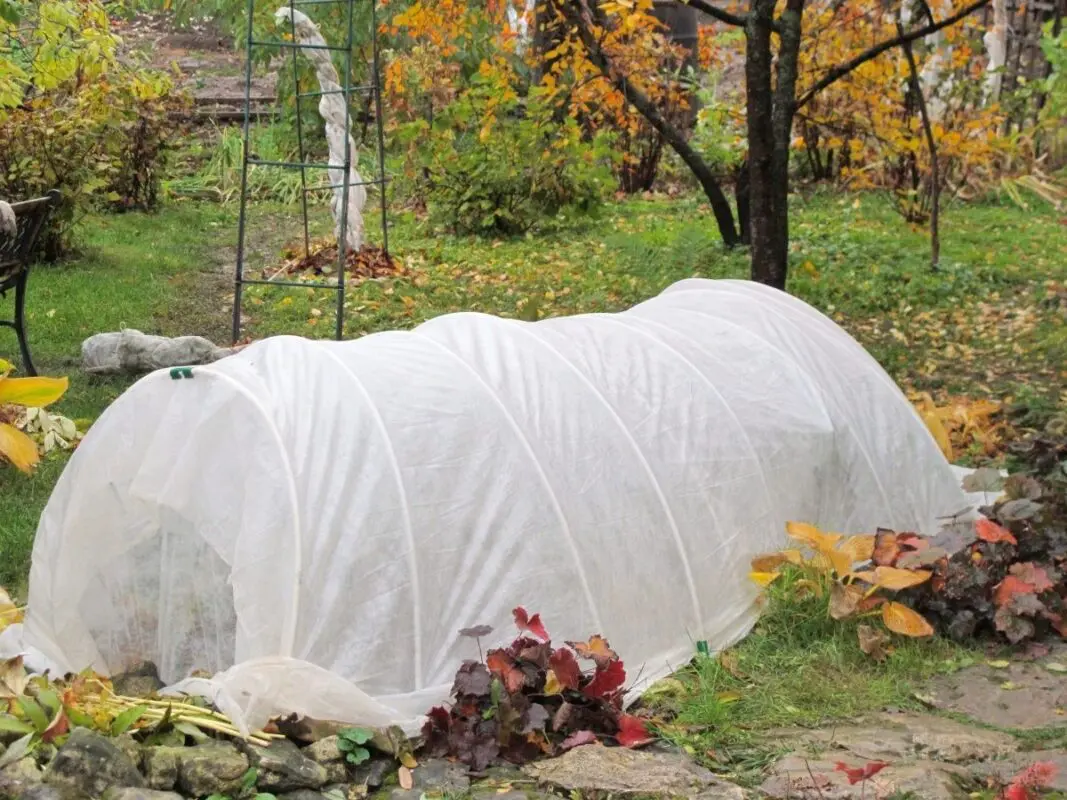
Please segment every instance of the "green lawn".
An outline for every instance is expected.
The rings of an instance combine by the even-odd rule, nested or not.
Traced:
[[[880,197],[816,193],[794,198],[791,291],[840,320],[904,386],[996,397],[1011,394],[1054,400],[1065,381],[1067,354],[1067,226],[1052,209],[1024,211],[1009,205],[951,206],[943,222],[943,269],[930,272],[924,232],[910,230]],[[391,228],[391,249],[403,260],[404,272],[394,279],[366,283],[349,293],[347,335],[411,325],[448,311],[475,310],[522,318],[621,309],[686,276],[744,277],[747,268],[745,254],[721,249],[709,211],[695,199],[632,200],[609,206],[595,219],[561,220],[535,236],[497,241],[453,237],[427,230],[409,215],[398,215]],[[172,335],[198,332],[225,343],[229,329],[230,282],[224,269],[234,261],[236,207],[181,201],[153,215],[134,214],[90,219],[84,227],[85,254],[63,265],[38,267],[31,275],[29,322],[34,353],[42,373],[71,376],[71,389],[56,409],[70,417],[92,420],[124,389],[125,381],[90,379],[78,373],[81,340],[93,333],[125,327]],[[64,463],[62,455],[49,460],[31,478],[0,469],[0,585],[19,587],[25,579],[35,522]],[[248,333],[256,337],[283,332],[325,337],[333,334],[333,291],[251,289],[247,302]],[[283,246],[299,239],[298,215],[294,210],[261,205],[251,217],[252,262],[270,266]],[[14,338],[0,331],[0,356],[15,354]],[[323,233],[329,221],[317,217],[312,233]]]

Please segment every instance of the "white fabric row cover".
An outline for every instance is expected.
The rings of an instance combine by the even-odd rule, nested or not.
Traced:
[[[472,313],[444,315],[407,332],[383,332],[340,343],[273,337],[182,378],[162,370],[137,382],[102,415],[71,459],[43,514],[33,553],[26,641],[63,670],[94,668],[112,674],[151,660],[165,681],[180,681],[194,672],[216,676],[181,686],[210,694],[238,719],[259,726],[271,714],[293,712],[358,724],[417,726],[421,714],[447,697],[457,665],[478,651],[457,629],[483,623],[497,627],[486,647],[509,640],[514,606],[539,613],[558,642],[603,633],[622,656],[637,690],[688,661],[701,639],[715,651],[740,638],[754,622],[756,592],[746,576],[751,556],[783,546],[786,520],[808,521],[839,532],[872,531],[877,525],[936,533],[936,519],[966,505],[956,478],[909,402],[874,360],[832,321],[787,294],[745,281],[692,279],[623,313],[584,315],[525,322]]]

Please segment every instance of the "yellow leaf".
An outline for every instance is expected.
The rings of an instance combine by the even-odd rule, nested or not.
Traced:
[[[11,462],[15,467],[24,472],[30,472],[39,459],[38,449],[33,440],[25,434],[7,423],[0,423],[0,457],[5,458]]]
[[[1,358],[0,359],[0,377],[4,377],[14,370],[14,365],[10,362]]]
[[[768,586],[776,580],[781,574],[777,572],[758,572],[754,571],[749,573],[750,579],[757,584],[762,587]]]
[[[898,634],[914,638],[932,636],[934,632],[933,628],[924,617],[905,605],[894,602],[888,602],[883,605],[883,621],[888,629]]]
[[[822,552],[831,550],[842,537],[840,534],[830,534],[822,532],[816,527],[806,523],[786,522],[786,531],[789,536],[806,544],[814,550]]]
[[[549,669],[547,673],[545,686],[543,692],[547,695],[556,695],[561,693],[563,687],[562,686],[553,670]]]
[[[947,460],[952,461],[953,455],[951,441],[947,430],[939,417],[936,413],[927,412],[922,414],[922,418],[932,436],[935,440],[939,448]]]
[[[30,407],[44,407],[58,400],[68,388],[68,379],[64,377],[59,379],[38,377],[32,378],[6,378],[0,379],[0,404],[15,404]]]
[[[866,561],[872,557],[875,545],[875,535],[869,534],[857,535],[849,537],[838,545],[838,550],[848,555],[853,563],[857,562]]]
[[[885,566],[880,566],[872,571],[853,573],[852,577],[881,588],[895,591],[912,587],[925,582],[931,577],[932,572],[923,570],[908,570]]]
[[[750,564],[752,571],[757,572],[773,572],[780,566],[787,563],[798,565],[803,564],[803,558],[798,550],[785,550],[781,552],[761,555],[753,558]]]

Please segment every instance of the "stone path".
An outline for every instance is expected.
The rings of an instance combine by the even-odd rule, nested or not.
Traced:
[[[302,748],[288,740],[278,740],[265,748],[214,740],[194,747],[140,745],[128,735],[113,739],[78,728],[44,768],[31,756],[0,768],[0,800],[178,800],[223,795],[232,800],[255,800],[256,793],[270,793],[280,800],[421,800],[425,798],[521,800],[680,797],[702,800],[742,800],[760,798],[815,800],[890,799],[955,800],[977,790],[1000,785],[1037,760],[1051,762],[1059,769],[1049,788],[1067,792],[1067,648],[1060,648],[1030,661],[990,661],[932,681],[916,695],[931,709],[926,712],[885,711],[819,729],[790,728],[768,731],[764,736],[765,750],[779,754],[749,786],[734,785],[662,744],[637,751],[593,745],[576,748],[561,757],[520,768],[494,768],[485,776],[471,777],[463,766],[443,760],[425,760],[412,771],[410,788],[399,787],[395,760],[374,760],[356,767],[347,766],[335,735]],[[886,764],[867,784],[849,782],[848,770],[862,770],[874,761]]]

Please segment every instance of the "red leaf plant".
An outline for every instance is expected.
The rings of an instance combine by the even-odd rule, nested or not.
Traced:
[[[622,661],[602,636],[595,635],[586,642],[568,642],[565,647],[554,648],[539,614],[530,615],[520,606],[512,612],[519,636],[506,647],[489,650],[482,661],[466,661],[458,669],[452,692],[453,705],[431,709],[423,729],[424,751],[431,756],[456,758],[477,773],[498,762],[522,763],[597,742],[635,748],[654,740],[645,720],[622,712],[626,672]],[[488,626],[464,629],[464,635],[481,634]],[[581,661],[592,663],[583,671]]]

